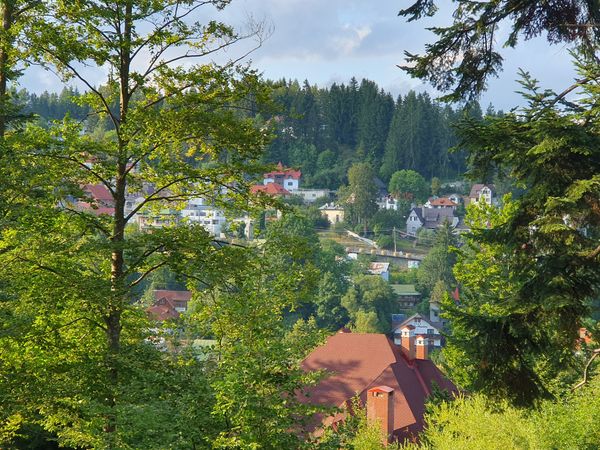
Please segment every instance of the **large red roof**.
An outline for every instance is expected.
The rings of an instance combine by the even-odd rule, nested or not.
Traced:
[[[179,313],[172,304],[168,303],[161,305],[154,305],[148,308],[147,307],[147,312],[151,319],[159,321],[164,321],[170,319],[175,319],[179,317]]]
[[[288,191],[280,185],[275,183],[269,183],[266,185],[253,185],[250,190],[252,194],[257,194],[255,193],[261,192],[273,196],[283,196],[290,195],[290,192]]]
[[[301,171],[288,168],[284,168],[280,161],[277,166],[277,170],[269,172],[264,174],[264,178],[271,178],[282,177],[286,179],[290,178],[295,179],[300,179],[301,175]]]
[[[433,382],[443,389],[455,392],[456,388],[439,370],[430,360],[414,360],[409,362],[402,353],[401,349],[383,334],[337,333],[329,338],[325,344],[317,348],[303,361],[302,366],[304,370],[324,370],[331,374],[308,391],[309,396],[307,400],[314,404],[342,407],[357,393],[364,403],[368,389],[382,385],[388,386],[394,389],[394,436],[399,437],[408,437],[416,435],[423,427],[424,404],[431,391]]]
[[[429,202],[431,206],[450,207],[454,207],[458,206],[457,204],[450,199],[449,198],[441,197],[442,198],[438,198],[430,200]]]
[[[92,198],[98,202],[113,203],[114,201],[113,197],[108,189],[105,185],[101,184],[87,184],[83,188]]]

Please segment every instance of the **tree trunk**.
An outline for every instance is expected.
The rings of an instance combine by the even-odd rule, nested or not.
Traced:
[[[0,3],[2,10],[2,32],[4,36],[4,42],[1,43],[0,48],[0,106],[2,110],[0,114],[0,140],[4,139],[6,128],[7,116],[6,107],[8,103],[7,94],[7,89],[9,74],[9,64],[8,49],[12,43],[10,37],[10,30],[12,26],[14,5],[12,0],[5,0]]]
[[[125,222],[126,179],[128,146],[128,140],[121,134],[122,126],[126,121],[130,98],[129,82],[130,76],[132,24],[132,2],[128,2],[125,6],[124,23],[122,42],[121,59],[119,69],[120,94],[119,113],[117,128],[119,147],[117,158],[114,192],[114,211],[113,231],[111,239],[113,246],[111,258],[111,289],[112,293],[107,315],[105,319],[108,344],[109,376],[113,389],[117,388],[119,381],[119,366],[121,325],[121,315],[127,300],[127,293],[125,284],[124,249],[126,220]],[[110,413],[105,428],[106,433],[115,433],[117,425],[115,413]],[[114,394],[109,400],[109,408],[115,408],[117,401]]]

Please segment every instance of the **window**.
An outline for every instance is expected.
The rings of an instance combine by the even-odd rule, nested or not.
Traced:
[[[434,329],[430,328],[427,329],[427,334],[429,335],[433,335],[434,333]]]

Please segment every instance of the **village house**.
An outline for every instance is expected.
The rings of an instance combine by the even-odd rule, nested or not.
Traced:
[[[344,221],[344,208],[334,203],[327,203],[319,207],[322,216],[327,218],[328,222],[333,225]]]
[[[425,208],[442,209],[449,209],[455,211],[458,205],[458,204],[449,198],[445,197],[438,197],[436,198],[431,198],[423,205]]]
[[[394,327],[393,331],[394,341],[395,345],[402,345],[402,331],[408,326],[413,328],[415,335],[423,336],[426,341],[424,345],[428,348],[429,352],[434,349],[439,348],[443,345],[443,337],[441,333],[443,327],[441,322],[435,322],[418,313],[407,318],[402,322]]]
[[[271,182],[263,185],[253,185],[249,191],[253,194],[263,193],[263,194],[275,197],[289,197],[292,193],[286,189],[279,184]]]
[[[424,207],[416,207],[411,209],[406,221],[407,227],[407,234],[414,236],[420,228],[435,230],[445,222],[448,222],[453,227],[459,226],[459,218],[455,216],[453,207],[447,207],[432,208]]]
[[[384,262],[371,262],[367,270],[368,274],[381,276],[385,281],[389,281],[389,271],[390,263]]]
[[[207,230],[212,236],[220,237],[227,225],[227,220],[222,209],[213,206],[210,202],[203,198],[195,198],[188,201],[181,213],[182,218],[189,223],[197,223]]]
[[[411,309],[416,307],[421,300],[421,294],[417,292],[413,284],[390,284],[396,296],[397,300],[398,307],[401,309]]]
[[[383,334],[373,334],[353,333],[344,330],[328,338],[326,343],[315,349],[302,363],[302,368],[306,371],[324,370],[328,375],[315,386],[308,389],[307,396],[301,396],[300,401],[317,405],[340,408],[342,411],[332,416],[319,418],[318,422],[312,424],[313,434],[319,435],[324,427],[335,426],[346,418],[349,404],[356,394],[367,409],[367,415],[370,420],[378,420],[388,440],[414,439],[423,428],[425,404],[435,386],[450,392],[457,392],[455,387],[428,358],[427,343],[423,336],[419,336],[412,327],[406,326],[400,345],[396,345]]]
[[[297,189],[292,193],[302,199],[303,203],[308,204],[314,203],[317,199],[321,198],[325,198],[329,199],[331,195],[331,191],[328,189]]]
[[[158,321],[162,321],[179,318],[180,314],[186,312],[188,308],[188,303],[191,298],[191,292],[187,291],[167,290],[153,290],[154,301],[152,305],[146,310],[151,318]]]
[[[497,205],[497,199],[495,189],[493,184],[474,184],[471,189],[468,199],[469,200],[469,204],[482,202],[491,205]]]
[[[264,174],[263,181],[263,185],[275,184],[280,186],[290,193],[295,193],[300,187],[301,171],[288,168],[284,168],[281,162],[279,162],[276,170]]]

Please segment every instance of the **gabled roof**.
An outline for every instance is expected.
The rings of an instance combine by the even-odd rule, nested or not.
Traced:
[[[495,189],[493,184],[483,184],[479,183],[473,185],[470,192],[469,197],[475,199],[479,198],[480,191],[485,187],[487,187],[492,191],[492,195],[494,193]]]
[[[192,293],[190,291],[168,290],[153,290],[155,300],[157,301],[164,298],[172,301],[176,300],[185,301],[190,301]]]
[[[151,306],[146,310],[149,316],[153,319],[159,321],[164,321],[170,319],[174,319],[179,317],[179,313],[171,302],[165,302],[164,304]]]
[[[416,292],[415,285],[413,284],[392,284],[390,285],[395,294],[401,296],[419,296],[422,294],[417,291]]]
[[[393,332],[395,333],[400,330],[404,327],[410,324],[411,321],[415,319],[421,319],[421,321],[425,322],[431,326],[439,331],[440,331],[440,323],[437,323],[433,322],[426,317],[418,313],[415,314],[407,318],[402,322],[394,327]]]
[[[89,194],[92,198],[98,202],[113,203],[114,199],[110,192],[106,186],[102,184],[88,184],[83,187],[83,190]]]
[[[459,206],[449,198],[441,197],[440,198],[430,199],[429,202],[430,205],[436,207],[454,207]]]
[[[298,180],[301,176],[301,171],[288,168],[284,168],[280,161],[277,166],[277,170],[272,171],[264,174],[264,178],[269,178],[282,177],[285,179],[289,179],[289,178]]]
[[[302,363],[302,368],[307,371],[324,370],[331,374],[308,391],[309,397],[300,400],[315,404],[342,407],[355,395],[359,394],[364,403],[368,389],[383,385],[391,387],[394,391],[394,433],[397,437],[414,435],[422,429],[425,400],[431,392],[433,381],[442,388],[451,391],[457,390],[429,360],[416,360],[409,362],[402,353],[399,347],[395,346],[384,334],[338,333],[328,338],[325,344],[315,349]]]
[[[344,209],[343,207],[338,205],[334,203],[326,203],[320,207],[319,208],[320,210],[325,211],[343,211]]]
[[[423,225],[425,222],[425,220],[423,216],[422,209],[423,208],[417,207],[413,208],[412,208],[409,214],[410,216],[413,212]]]
[[[255,194],[261,192],[268,195],[275,196],[283,196],[290,195],[290,192],[288,191],[280,185],[275,183],[269,183],[266,185],[253,185],[250,190],[252,194]]]
[[[388,272],[389,270],[390,263],[384,262],[370,262],[368,272],[371,274],[376,275],[380,275],[385,272]]]

